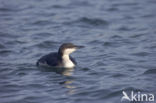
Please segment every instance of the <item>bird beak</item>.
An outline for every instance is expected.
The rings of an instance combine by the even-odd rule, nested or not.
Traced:
[[[77,50],[78,49],[83,48],[85,47],[83,46],[76,45]]]

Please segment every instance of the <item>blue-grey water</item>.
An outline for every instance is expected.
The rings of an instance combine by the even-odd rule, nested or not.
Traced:
[[[121,103],[122,91],[129,93],[132,91],[139,91],[142,93],[151,93],[156,95],[156,0],[0,0],[0,103]],[[76,58],[78,65],[75,69],[66,71],[65,73],[60,74],[50,70],[36,67],[36,60],[42,56],[50,52],[57,51],[60,45],[66,42],[71,42],[75,44],[83,45],[86,47],[72,54],[72,56]],[[151,103],[156,103],[156,99],[155,101]]]

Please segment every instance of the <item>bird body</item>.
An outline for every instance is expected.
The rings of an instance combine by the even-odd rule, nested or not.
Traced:
[[[45,66],[58,67],[71,68],[75,67],[77,63],[76,62],[70,55],[71,53],[75,51],[79,48],[81,48],[84,46],[77,46],[71,43],[65,43],[61,45],[58,51],[59,52],[53,52],[46,55],[40,58],[37,62],[37,66]]]

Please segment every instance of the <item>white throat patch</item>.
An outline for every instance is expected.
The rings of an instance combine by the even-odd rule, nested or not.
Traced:
[[[63,58],[63,66],[67,68],[73,68],[75,65],[70,59],[69,55],[63,55],[62,60]]]
[[[63,66],[67,68],[73,68],[75,65],[70,59],[69,55],[73,52],[76,51],[76,48],[67,48],[69,49],[65,49],[63,55],[62,60],[63,58]]]

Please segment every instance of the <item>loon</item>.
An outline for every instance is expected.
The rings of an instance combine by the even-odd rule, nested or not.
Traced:
[[[59,52],[53,52],[46,55],[42,57],[37,61],[36,65],[39,66],[43,66],[58,67],[67,68],[71,68],[75,67],[77,63],[76,62],[70,55],[72,53],[78,49],[81,48],[85,47],[83,46],[81,46],[75,45],[71,43],[65,43],[61,45],[58,51]]]

